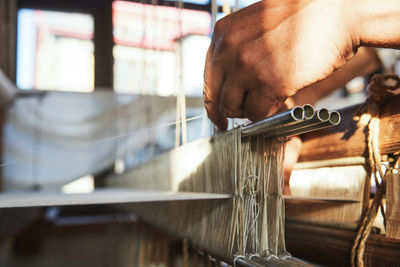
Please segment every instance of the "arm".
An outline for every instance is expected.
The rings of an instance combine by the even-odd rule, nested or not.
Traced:
[[[293,105],[300,105],[308,103],[313,104],[323,97],[326,96],[338,88],[342,87],[356,76],[365,76],[377,70],[381,65],[379,60],[375,52],[375,49],[361,47],[356,55],[348,62],[338,70],[325,79],[315,84],[300,91],[295,95],[292,98]],[[291,172],[299,157],[302,145],[302,141],[300,137],[297,136],[293,137],[286,143],[284,169],[284,182],[283,193],[289,195],[290,195],[290,187],[289,185]]]
[[[252,120],[259,120],[277,111],[287,98],[327,77],[335,70],[341,67],[354,56],[360,45],[400,48],[400,1],[393,0],[263,0],[228,16],[218,22],[215,29],[212,42],[207,54],[205,71],[204,100],[209,117],[221,129],[226,129],[226,117],[246,117]],[[319,90],[315,84],[314,90]]]
[[[358,76],[364,76],[372,73],[378,70],[381,66],[380,60],[376,54],[375,49],[371,48],[361,47],[353,58],[339,69],[323,80],[312,85],[312,86],[305,88],[297,93],[292,97],[294,102],[296,105],[311,104],[315,104],[319,100],[336,90],[346,85],[349,81]]]
[[[354,12],[356,21],[352,22],[355,24],[360,41],[360,45],[365,46],[371,46],[375,47],[400,49],[400,1],[396,0],[354,0],[356,1],[346,0],[352,2]]]

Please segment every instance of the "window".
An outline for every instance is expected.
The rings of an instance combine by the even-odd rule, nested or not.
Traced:
[[[27,9],[21,9],[18,13],[17,67],[17,86],[23,89],[38,89],[72,91],[89,92],[93,90],[94,86],[94,46],[93,42],[94,28],[94,22],[92,16],[85,14],[47,11]]]
[[[114,60],[114,90],[118,92],[138,94],[146,94],[166,96],[176,94],[178,69],[178,61],[182,55],[183,71],[183,85],[186,95],[202,96],[203,72],[205,56],[210,40],[211,15],[206,11],[182,10],[172,7],[159,6],[121,1],[113,1],[113,7],[114,41],[115,45],[113,50]],[[181,37],[182,43],[182,53],[180,53],[178,41]]]

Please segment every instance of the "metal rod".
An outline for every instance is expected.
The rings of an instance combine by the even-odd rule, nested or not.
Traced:
[[[287,133],[314,125],[319,123],[328,121],[330,116],[330,113],[327,109],[323,108],[314,113],[312,117],[308,119],[301,122],[283,127],[281,127],[271,131],[267,131],[265,134],[266,137],[273,136],[279,136],[284,135]]]
[[[237,257],[234,261],[234,266],[241,267],[283,267],[287,266],[292,267],[310,267],[313,266],[299,259],[290,256],[282,259],[277,257],[272,257],[268,258],[268,259],[257,256],[251,256],[250,259],[243,257]]]
[[[340,113],[336,111],[331,111],[333,112],[330,112],[329,120],[327,121],[315,124],[289,132],[283,133],[282,136],[292,136],[302,134],[309,132],[318,130],[329,127],[338,125],[340,123],[341,119]]]
[[[304,119],[306,120],[310,119],[314,117],[315,113],[314,107],[310,104],[306,104],[302,106],[304,111]]]
[[[278,127],[282,127],[286,125],[289,125],[303,121],[304,117],[304,111],[303,107],[297,106],[289,110],[272,116],[260,121],[242,127],[242,137],[259,134],[265,132],[265,131],[274,129]]]

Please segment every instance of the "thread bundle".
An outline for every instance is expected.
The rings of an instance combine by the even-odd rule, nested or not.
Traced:
[[[281,195],[282,177],[283,142],[278,139],[255,136],[242,138],[240,128],[218,135],[210,139],[205,139],[197,141],[196,145],[191,144],[175,149],[169,168],[164,173],[165,179],[177,180],[173,183],[176,191],[217,193],[232,194],[232,198],[221,200],[179,201],[159,203],[146,203],[134,207],[134,211],[144,219],[182,238],[188,238],[192,244],[218,258],[231,262],[238,255],[247,256],[254,254],[265,256],[273,255],[281,257],[287,254],[284,239],[284,203]],[[205,154],[200,151],[207,151],[201,163],[193,164],[184,164],[185,162],[196,159],[198,154]],[[152,177],[135,177],[141,180],[146,179],[150,184]],[[181,174],[174,177],[175,172]]]

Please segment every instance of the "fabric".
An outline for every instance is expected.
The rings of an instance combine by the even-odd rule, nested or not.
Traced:
[[[49,92],[42,97],[34,97],[17,99],[13,105],[9,107],[4,128],[4,147],[2,169],[4,177],[4,190],[18,190],[36,187],[44,189],[58,189],[63,185],[88,174],[96,174],[106,169],[112,168],[116,159],[123,159],[128,167],[133,167],[164,151],[174,147],[176,97],[139,96],[124,94],[115,94],[111,91],[104,90],[87,93]],[[189,117],[198,115],[203,113],[201,98],[188,99],[187,104],[190,108]],[[188,124],[191,140],[198,138],[201,131],[189,129],[201,126],[201,119]]]

